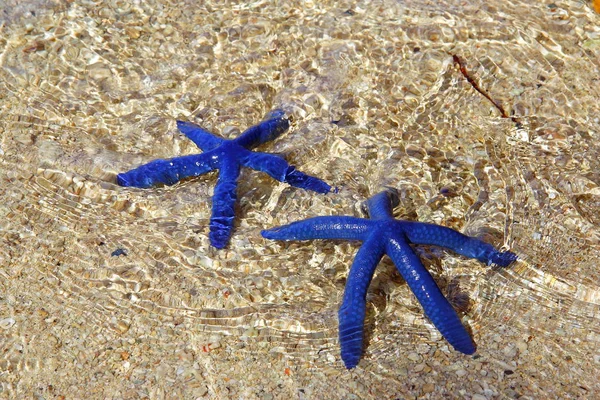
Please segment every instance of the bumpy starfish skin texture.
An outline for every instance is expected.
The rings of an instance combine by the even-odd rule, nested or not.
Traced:
[[[450,344],[457,350],[466,354],[473,354],[476,349],[472,340],[457,314],[409,244],[421,244],[442,246],[466,257],[474,258],[489,265],[493,263],[505,268],[518,258],[513,252],[500,252],[491,245],[475,238],[469,237],[449,228],[432,224],[397,220],[393,219],[392,208],[398,199],[396,191],[388,190],[374,196],[367,201],[370,219],[341,216],[329,216],[315,217],[280,227],[261,231],[264,238],[275,240],[343,239],[363,241],[350,269],[341,306],[339,310],[339,335],[342,359],[347,369],[354,368],[359,362],[362,351],[367,290],[377,265],[385,253],[390,257],[422,306],[426,315]]]
[[[237,197],[237,181],[242,166],[265,172],[276,180],[287,183],[293,186],[325,194],[331,192],[331,187],[323,181],[298,171],[281,157],[271,154],[251,151],[251,149],[276,138],[289,128],[289,122],[282,110],[274,110],[268,114],[262,122],[248,129],[235,139],[228,140],[217,137],[192,123],[177,120],[178,129],[197,145],[205,153],[178,157],[166,160],[161,159],[150,162],[127,172],[118,174],[117,181],[118,185],[145,188],[161,185],[172,185],[185,178],[199,176],[215,169],[219,169],[219,176],[214,190],[209,237],[212,245],[217,248],[224,248],[230,239],[234,218],[234,208]]]

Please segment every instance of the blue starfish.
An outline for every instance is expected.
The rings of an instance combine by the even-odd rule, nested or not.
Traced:
[[[342,359],[347,369],[354,368],[358,363],[362,354],[363,330],[366,308],[366,293],[378,263],[385,253],[390,257],[422,306],[426,315],[451,345],[457,350],[466,354],[475,353],[475,345],[454,309],[442,293],[432,277],[411,248],[410,243],[443,246],[464,256],[474,258],[489,265],[493,263],[505,267],[518,258],[513,252],[500,252],[491,245],[482,241],[465,235],[446,227],[425,223],[395,220],[392,214],[393,207],[398,204],[398,196],[396,191],[389,189],[370,198],[366,203],[371,219],[365,219],[346,216],[324,216],[311,218],[261,232],[264,238],[278,240],[338,239],[363,241],[350,270],[347,280],[342,304],[339,310],[339,334]]]
[[[242,166],[265,172],[275,179],[293,186],[325,194],[331,191],[331,187],[323,181],[298,171],[281,157],[271,154],[251,151],[251,149],[276,138],[289,128],[289,122],[282,110],[274,110],[268,114],[262,122],[249,128],[238,137],[232,140],[222,139],[189,122],[177,121],[178,129],[197,145],[205,153],[178,157],[166,160],[159,159],[126,172],[117,175],[117,183],[122,186],[130,186],[144,188],[160,185],[172,185],[185,178],[199,176],[215,169],[219,169],[219,176],[214,190],[209,237],[212,245],[217,248],[225,247],[231,235],[234,218],[234,207],[237,196],[237,181]]]

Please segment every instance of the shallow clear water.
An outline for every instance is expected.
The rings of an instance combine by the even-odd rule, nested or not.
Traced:
[[[0,397],[44,396],[89,397],[200,397],[262,398],[268,392],[278,397],[474,397],[594,397],[600,365],[599,210],[599,106],[600,18],[586,2],[550,3],[427,2],[409,1],[291,3],[263,2],[104,2],[36,3],[37,9],[6,13],[0,43],[1,136],[0,141],[0,344]],[[260,229],[318,215],[361,215],[360,203],[385,185],[398,188],[402,196],[397,217],[439,223],[517,252],[522,260],[504,271],[434,248],[416,249],[473,334],[479,354],[471,358],[454,352],[422,314],[421,308],[388,259],[383,260],[369,290],[367,328],[370,337],[360,367],[350,373],[342,367],[337,340],[337,312],[347,272],[359,244],[321,241],[282,244],[261,239]],[[237,224],[229,247],[221,252],[210,247],[207,234],[214,174],[166,188],[146,190],[117,187],[114,176],[149,160],[197,152],[195,145],[176,131],[175,119],[189,120],[231,138],[278,106],[294,117],[290,131],[260,150],[285,154],[294,165],[341,188],[338,194],[323,196],[288,187],[254,171],[245,171],[240,181]],[[110,256],[121,248],[127,255]]]

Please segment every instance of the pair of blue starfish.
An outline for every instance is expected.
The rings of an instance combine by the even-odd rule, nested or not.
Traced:
[[[386,254],[390,257],[422,306],[427,316],[450,344],[457,350],[466,354],[475,353],[475,345],[453,308],[412,249],[410,243],[443,246],[464,256],[474,258],[489,265],[493,263],[505,267],[517,259],[515,253],[498,251],[492,245],[445,227],[432,224],[397,220],[393,219],[392,210],[398,202],[397,193],[391,188],[370,198],[367,202],[370,219],[342,216],[325,216],[312,218],[261,232],[264,238],[275,240],[337,239],[363,241],[348,275],[343,300],[338,314],[341,357],[347,369],[354,368],[359,362],[362,352],[367,290],[380,259]],[[242,166],[265,172],[275,179],[297,187],[325,194],[331,192],[331,187],[321,180],[298,171],[281,157],[270,154],[250,151],[254,147],[276,138],[288,129],[290,123],[282,110],[275,110],[268,114],[264,121],[248,129],[236,139],[228,140],[217,137],[194,124],[178,121],[178,128],[205,153],[154,161],[117,176],[118,185],[145,188],[163,184],[171,185],[185,178],[197,176],[216,169],[220,172],[214,192],[209,236],[213,247],[223,248],[228,242],[233,226],[237,181]]]

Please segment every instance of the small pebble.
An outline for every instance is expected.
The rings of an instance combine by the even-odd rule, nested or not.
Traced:
[[[197,398],[199,399],[205,396],[208,392],[208,387],[205,385],[201,386],[196,392],[200,397]]]
[[[425,364],[417,364],[413,369],[414,372],[420,372],[424,370],[425,366]]]
[[[7,318],[0,320],[0,328],[4,329],[5,330],[9,329],[17,322],[12,318]]]
[[[515,357],[517,353],[517,349],[515,345],[511,344],[510,344],[503,349],[503,352],[506,357],[511,358],[511,359]]]
[[[422,389],[425,394],[434,392],[435,388],[435,385],[431,383],[424,384]]]
[[[527,343],[523,341],[520,341],[516,343],[516,345],[520,353],[522,353],[526,351],[528,347]]]
[[[127,256],[127,250],[122,248],[118,248],[112,252],[111,255],[111,256],[116,257],[123,255],[123,256]]]

